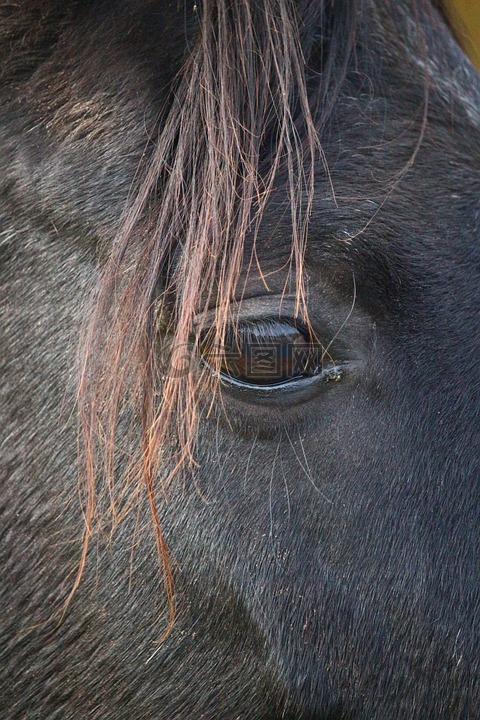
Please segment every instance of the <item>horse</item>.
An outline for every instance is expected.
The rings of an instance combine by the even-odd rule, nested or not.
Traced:
[[[445,8],[428,0],[27,0],[0,4],[1,127],[0,180],[2,309],[1,600],[1,715],[9,720],[93,719],[178,720],[475,720],[480,706],[478,390],[479,386],[480,84],[478,73],[455,39]]]

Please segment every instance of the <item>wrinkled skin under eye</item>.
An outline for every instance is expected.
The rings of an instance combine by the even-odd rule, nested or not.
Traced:
[[[264,318],[266,319],[243,321],[235,327],[228,328],[223,346],[218,348],[209,338],[210,332],[204,333],[200,343],[201,360],[210,367],[219,369],[220,377],[226,382],[245,387],[272,387],[286,385],[321,374],[326,364],[333,364],[324,346],[314,338],[304,324],[295,319]]]

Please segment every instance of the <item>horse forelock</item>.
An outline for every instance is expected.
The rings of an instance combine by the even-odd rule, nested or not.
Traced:
[[[110,519],[121,516],[141,487],[146,488],[153,517],[160,560],[166,569],[168,597],[173,596],[165,545],[157,521],[155,480],[160,459],[169,467],[162,470],[164,487],[185,466],[193,463],[198,414],[197,399],[206,380],[205,374],[177,378],[171,361],[185,347],[195,351],[207,307],[215,306],[214,340],[220,347],[227,326],[233,316],[242,266],[254,263],[256,242],[263,214],[275,185],[281,177],[290,210],[292,239],[287,255],[296,290],[297,313],[307,318],[303,272],[303,256],[314,189],[314,165],[324,161],[318,131],[327,116],[330,97],[335,94],[352,47],[356,3],[300,3],[298,8],[290,0],[242,1],[207,0],[198,7],[196,37],[173,84],[160,122],[153,152],[143,166],[140,179],[97,290],[94,313],[86,330],[80,385],[80,404],[86,462],[83,480],[87,496],[85,546],[78,582],[85,561],[88,542],[99,507],[106,505],[101,492],[109,496]],[[115,481],[116,427],[125,405],[141,416],[143,430],[126,472],[132,490],[125,500],[125,481]],[[312,27],[322,36],[322,72],[316,74],[314,94],[306,81],[308,54],[314,46]],[[329,42],[337,57],[329,56]]]

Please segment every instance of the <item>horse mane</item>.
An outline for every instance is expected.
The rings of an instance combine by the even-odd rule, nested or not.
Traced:
[[[173,85],[151,157],[145,162],[133,197],[104,268],[84,337],[79,396],[85,469],[82,481],[86,499],[85,512],[86,525],[80,569],[70,596],[75,592],[85,565],[90,537],[96,523],[109,523],[111,531],[144,491],[148,496],[159,559],[162,566],[170,609],[169,628],[174,618],[173,579],[157,510],[157,468],[164,462],[163,490],[185,465],[193,465],[199,398],[206,381],[205,374],[176,372],[175,357],[194,356],[208,307],[215,306],[214,342],[221,347],[226,327],[234,318],[234,308],[248,234],[252,249],[246,263],[256,262],[255,245],[260,222],[277,176],[284,174],[290,207],[292,230],[290,263],[295,283],[298,308],[306,315],[302,261],[314,189],[314,165],[323,157],[318,133],[339,85],[337,54],[342,53],[341,67],[345,68],[353,40],[356,3],[303,3],[298,12],[292,0],[237,0],[206,0],[198,6],[197,37]],[[140,437],[131,422],[130,458],[121,481],[117,475],[118,430],[119,418],[129,412],[142,427]],[[307,85],[308,54],[315,47],[323,50],[322,71],[315,76],[315,94]],[[323,37],[312,37],[311,27]]]

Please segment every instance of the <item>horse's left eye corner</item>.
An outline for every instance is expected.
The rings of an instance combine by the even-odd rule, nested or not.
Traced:
[[[227,327],[222,344],[211,341],[213,332],[205,331],[199,344],[201,362],[218,375],[223,387],[235,391],[273,397],[296,389],[300,390],[316,382],[337,382],[342,378],[343,370],[342,365],[336,363],[325,345],[299,319],[267,317],[240,322],[235,326]]]

